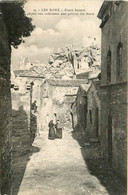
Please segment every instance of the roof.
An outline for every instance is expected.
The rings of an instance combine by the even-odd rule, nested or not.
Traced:
[[[87,70],[86,72],[82,72],[80,73],[79,71],[79,74],[77,70],[76,73],[76,78],[79,79],[86,79],[87,77],[87,80],[91,71],[92,73],[92,70]]]
[[[91,80],[98,78],[98,77],[101,72],[101,70],[99,70],[95,72],[91,74],[90,74],[88,79]]]
[[[111,1],[104,1],[98,13],[97,17],[100,19],[102,19],[103,16],[105,11],[108,7],[110,5]]]
[[[80,73],[77,73],[76,76],[82,76],[80,75],[88,76],[89,73],[93,71],[92,70],[88,70]]]
[[[36,76],[38,76],[38,73],[30,69],[31,70],[27,70],[25,71],[18,76],[23,77],[21,76],[25,77]]]
[[[19,70],[16,70],[16,72],[18,72],[16,76],[24,77],[44,77],[41,75],[42,76],[38,75],[40,74],[41,71],[42,73],[42,68],[40,67],[33,67],[28,70],[21,70],[23,71]],[[15,71],[14,72],[15,74]]]
[[[17,77],[18,76],[26,70],[13,70],[15,76]]]
[[[49,79],[45,81],[47,82],[51,85],[53,86],[68,87],[78,87],[82,84],[86,84],[87,82],[87,80],[83,79],[73,79],[69,80],[55,79]]]

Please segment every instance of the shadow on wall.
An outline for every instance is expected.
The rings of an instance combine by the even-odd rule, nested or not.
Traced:
[[[95,142],[90,142],[89,139],[88,135],[84,134],[80,131],[72,131],[72,136],[79,144],[81,148],[81,152],[86,165],[91,175],[95,176],[105,188],[107,191],[109,195],[126,195],[126,189],[127,189],[125,185],[121,183],[121,182],[113,172],[111,167],[108,166],[106,162],[105,164],[104,158],[103,160],[101,156],[101,151],[99,143]],[[93,188],[94,191],[96,187],[91,184],[88,184],[91,185],[88,187]],[[87,184],[85,183],[85,185],[89,185]]]
[[[74,131],[80,130],[81,131],[86,131],[87,123],[87,108],[86,104],[82,104],[81,106],[80,104],[78,108],[77,106],[77,112],[73,113],[75,112],[70,112],[72,127]],[[72,105],[71,108],[72,110]]]
[[[32,128],[28,129],[28,117],[22,106],[20,106],[18,111],[14,110],[12,112],[12,146],[13,144],[12,151],[12,161],[13,159],[12,166],[12,193],[13,195],[17,195],[24,175],[27,164],[29,161],[33,153],[39,152],[39,148],[37,147],[33,147],[32,144],[36,135],[37,127],[36,120],[36,116],[33,116],[32,114],[31,121],[30,125],[31,123]]]

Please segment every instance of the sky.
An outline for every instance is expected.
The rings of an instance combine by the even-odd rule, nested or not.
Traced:
[[[97,43],[100,43],[101,35],[101,31],[99,27],[101,21],[97,17],[98,12],[102,4],[103,0],[66,0],[60,1],[55,0],[48,1],[50,0],[34,1],[28,0],[24,7],[27,16],[32,18],[32,22],[36,27],[32,33],[30,37],[25,38],[25,43],[21,44],[17,49],[12,48],[12,69],[19,69],[19,62],[21,58],[28,58],[33,63],[39,61],[43,64],[47,64],[50,54],[60,51],[61,48],[69,47],[72,45],[73,48],[79,48],[88,46],[89,42],[96,38]],[[62,13],[67,14],[62,16]]]

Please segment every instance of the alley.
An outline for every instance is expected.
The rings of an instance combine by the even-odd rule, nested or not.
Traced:
[[[83,158],[83,154],[86,159],[96,158],[90,161],[96,161],[96,159],[99,159],[98,147],[96,144],[94,153],[88,150],[92,148],[89,144],[82,145],[84,152],[81,152],[82,148],[73,135],[71,131],[64,131],[63,135],[63,139],[48,140],[47,135],[47,131],[42,131],[40,135],[41,136],[37,136],[33,144],[33,150],[35,147],[37,151],[31,155],[30,159],[26,167],[26,170],[22,181],[20,186],[18,195],[78,195],[121,195],[125,195],[124,189],[122,185],[114,178],[112,174],[105,180],[104,184],[108,182],[111,184],[104,185],[100,184],[102,183],[95,175],[91,173],[86,162]],[[81,137],[77,135],[77,139],[78,137],[81,142]],[[103,180],[103,173],[100,173]],[[111,183],[111,178],[114,181]],[[94,168],[97,169],[97,167]]]

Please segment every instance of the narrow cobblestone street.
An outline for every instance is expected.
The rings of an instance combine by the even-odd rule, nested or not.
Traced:
[[[94,154],[90,153],[88,147],[93,148],[87,145],[83,146],[84,152],[81,152],[81,147],[75,139],[74,140],[71,131],[65,131],[63,134],[63,139],[48,140],[47,135],[47,131],[42,131],[39,138],[39,136],[37,136],[32,146],[40,149],[32,155],[26,167],[26,170],[22,181],[20,186],[18,195],[83,195],[126,195],[123,186],[119,182],[119,181],[113,178],[115,176],[110,175],[109,178],[106,174],[107,180],[106,178],[103,186],[98,178],[99,177],[94,176],[88,168],[88,166],[83,158],[83,154],[85,158],[89,158],[90,154],[90,159],[94,157],[95,154],[95,158],[99,158],[99,154],[95,150]],[[111,187],[107,182],[111,183],[111,178],[113,182]],[[102,173],[100,173],[102,179],[104,179]],[[96,161],[93,159],[90,161]],[[97,169],[97,167],[94,168]]]

